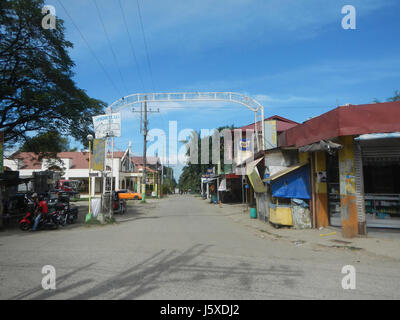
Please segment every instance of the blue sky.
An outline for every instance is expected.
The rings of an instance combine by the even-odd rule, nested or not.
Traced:
[[[300,122],[346,103],[359,104],[372,102],[374,98],[384,100],[400,87],[400,45],[398,41],[400,2],[395,0],[330,1],[314,0],[139,0],[149,59],[146,54],[136,0],[121,0],[138,64],[136,64],[122,17],[118,0],[96,0],[115,55],[115,60],[93,0],[62,0],[69,17],[57,0],[51,0],[57,15],[65,21],[67,39],[75,44],[70,53],[75,63],[75,81],[91,96],[111,103],[124,95],[143,92],[232,91],[249,95],[264,105],[266,117],[276,114]],[[254,121],[254,114],[242,106],[216,103],[193,104],[187,103],[184,109],[170,109],[174,105],[158,104],[162,113],[149,115],[150,128],[160,128],[167,132],[169,119],[178,121],[178,130],[186,128],[214,128],[225,125],[246,125]],[[125,149],[131,139],[135,154],[142,154],[143,145],[139,130],[139,117],[128,109],[123,110],[122,137],[115,140],[117,149]],[[341,25],[342,18],[341,7],[350,4],[356,8],[356,30],[344,30]],[[71,21],[71,16],[96,56],[95,58]],[[100,60],[112,81],[107,76],[96,59]]]

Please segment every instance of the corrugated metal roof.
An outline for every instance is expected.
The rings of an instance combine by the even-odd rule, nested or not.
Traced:
[[[272,181],[285,175],[293,171],[298,169],[303,166],[308,164],[308,162],[306,163],[301,163],[297,165],[291,166],[284,170],[278,172],[266,179],[264,179],[264,182],[268,181]]]

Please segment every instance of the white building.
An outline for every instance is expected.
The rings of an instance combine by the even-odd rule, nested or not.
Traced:
[[[50,159],[46,158],[40,159],[37,154],[29,152],[20,152],[13,155],[8,159],[4,159],[4,166],[6,170],[19,171],[21,178],[25,178],[32,177],[34,171],[42,171],[49,170],[60,171],[63,179],[76,180],[81,180],[80,193],[88,193],[89,173],[89,152],[83,152],[64,152],[58,153],[56,159]],[[139,191],[142,174],[143,164],[143,157],[131,157],[129,149],[125,152],[114,152],[114,159],[111,158],[111,154],[108,154],[105,160],[105,165],[107,177],[106,186],[108,188],[111,181],[111,168],[113,172],[113,189],[117,190],[124,189],[128,189],[132,191]],[[98,175],[91,178],[91,191],[92,195],[101,194],[104,188],[103,183],[102,172],[91,170],[92,173]],[[147,157],[148,169],[152,167],[156,170],[162,168],[158,157]]]

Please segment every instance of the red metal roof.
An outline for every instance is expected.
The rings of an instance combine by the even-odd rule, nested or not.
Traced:
[[[265,118],[264,121],[269,120],[276,120],[277,122],[277,132],[279,133],[298,125],[300,123],[275,115],[268,118]],[[245,126],[237,129],[241,129],[243,131],[250,130],[254,130],[254,123]],[[257,126],[259,126],[260,122],[259,120],[257,123]]]
[[[72,159],[72,164],[70,169],[84,169],[88,168],[89,164],[89,156],[88,152],[61,152],[57,154],[57,158],[62,159]],[[39,160],[39,155],[32,152],[21,152],[14,155],[12,158],[22,160],[22,164],[20,169],[42,169],[42,160]]]
[[[351,135],[358,135],[370,133],[387,133],[400,131],[400,101],[395,102],[379,103],[370,104],[343,106],[339,107],[287,130],[283,134],[285,137],[283,146],[293,146],[300,147],[323,140],[330,139],[335,137]]]
[[[149,165],[153,165],[158,163],[159,158],[154,156],[147,156],[146,159],[146,163]],[[131,158],[133,163],[137,165],[142,165],[143,163],[143,156],[134,156],[132,157]]]
[[[89,156],[88,152],[61,152],[57,154],[57,159],[72,159],[71,169],[87,169],[89,165]],[[32,152],[21,152],[14,154],[12,158],[23,160],[20,169],[42,169],[42,160],[39,160],[39,155]],[[131,157],[133,164],[143,164],[143,157],[137,156]],[[158,158],[149,156],[147,159],[147,165],[153,165],[157,163]],[[122,158],[125,152],[114,152],[114,158]],[[111,152],[107,154],[107,158],[111,158]]]

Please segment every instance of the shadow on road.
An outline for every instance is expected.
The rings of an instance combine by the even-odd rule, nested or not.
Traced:
[[[114,299],[136,299],[157,289],[164,287],[170,283],[178,284],[183,283],[196,285],[203,281],[224,280],[234,281],[241,290],[251,290],[254,284],[260,281],[277,281],[286,287],[294,287],[296,278],[300,277],[304,274],[300,269],[284,266],[271,266],[267,268],[259,268],[245,262],[240,262],[227,266],[220,266],[206,260],[205,254],[211,245],[196,244],[180,254],[175,249],[168,252],[162,250],[141,262],[88,289],[83,288],[94,282],[93,278],[83,279],[64,286],[63,284],[74,275],[84,270],[89,271],[92,264],[79,268],[57,279],[57,289],[53,291],[45,291],[40,287],[29,290],[14,297],[11,299],[38,299],[57,298],[57,294],[66,294],[68,299],[97,299],[101,298]],[[194,259],[203,255],[200,263]],[[76,294],[77,290],[81,292]]]

